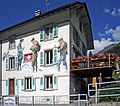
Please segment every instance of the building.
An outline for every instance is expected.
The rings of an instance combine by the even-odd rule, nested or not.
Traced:
[[[2,62],[2,95],[31,96],[42,96],[57,95],[61,94],[68,95],[78,93],[80,93],[81,83],[75,84],[76,80],[73,74],[70,73],[71,69],[70,63],[70,59],[75,57],[79,55],[86,55],[88,50],[90,50],[94,48],[93,44],[93,40],[91,26],[91,22],[89,14],[87,8],[86,3],[75,2],[55,9],[42,14],[38,14],[32,18],[12,26],[0,31],[0,34],[2,42],[2,58],[0,58]]]
[[[0,91],[0,95],[2,95],[2,61],[0,61],[0,89],[1,87]],[[0,38],[0,60],[2,57],[2,42]]]

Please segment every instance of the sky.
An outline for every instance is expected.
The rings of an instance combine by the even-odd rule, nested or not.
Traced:
[[[120,0],[78,0],[76,1],[82,2],[86,2],[90,16],[92,24],[92,30],[93,34],[94,44],[95,49],[91,51],[94,53],[94,54],[105,47],[113,43],[116,43],[120,42]],[[47,11],[46,4],[46,0],[0,0],[0,30],[2,30],[6,28],[21,22],[26,20],[34,16],[35,11],[39,9],[43,13]],[[49,4],[48,9],[48,11],[64,5],[73,2],[77,0],[48,0]]]

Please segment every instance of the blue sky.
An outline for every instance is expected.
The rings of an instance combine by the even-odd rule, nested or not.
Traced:
[[[92,23],[92,28],[94,41],[95,49],[93,52],[95,53],[106,46],[107,46],[112,43],[115,43],[120,41],[120,0],[77,0],[78,1],[82,2],[86,2],[88,8]],[[1,30],[8,27],[23,21],[28,19],[34,16],[34,12],[39,9],[43,12],[42,13],[46,11],[46,5],[45,7],[46,0],[0,0],[0,30]],[[49,6],[48,10],[51,10],[60,6],[76,1],[76,0],[48,0],[50,5]]]

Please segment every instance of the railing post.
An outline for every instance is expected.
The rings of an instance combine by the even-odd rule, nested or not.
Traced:
[[[34,96],[32,96],[32,106],[34,106]]]
[[[78,94],[78,106],[80,106],[80,94]]]
[[[0,99],[1,97],[1,106],[3,105],[3,97],[1,95]]]
[[[108,57],[109,63],[109,68],[110,66],[110,52],[109,55],[109,59]]]
[[[97,82],[96,84],[95,93],[96,91],[95,97],[95,101],[97,105]]]
[[[54,94],[52,98],[54,99],[52,99],[53,101],[53,105],[51,106],[55,106],[55,97]]]

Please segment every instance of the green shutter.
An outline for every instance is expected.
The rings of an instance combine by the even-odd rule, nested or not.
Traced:
[[[42,77],[40,77],[40,89],[43,90],[44,90],[44,76]]]
[[[43,41],[44,39],[44,28],[43,26],[40,30],[40,41]]]
[[[54,90],[58,89],[58,77],[57,76],[53,76],[53,88]]]
[[[40,52],[40,66],[43,66],[44,64],[44,52]]]
[[[6,71],[10,70],[9,69],[9,59],[10,58],[6,57]]]
[[[56,23],[54,23],[54,37],[58,37],[58,24]]]
[[[53,63],[56,64],[58,63],[58,48],[54,48],[53,51]]]
[[[9,95],[9,80],[6,80],[6,95]]]
[[[32,77],[32,90],[36,90],[36,78]]]
[[[21,90],[24,91],[24,79],[21,79]]]
[[[15,82],[15,94],[17,97],[18,93],[18,79],[16,79]]]
[[[15,69],[19,68],[18,67],[18,56],[13,57],[15,58]]]

